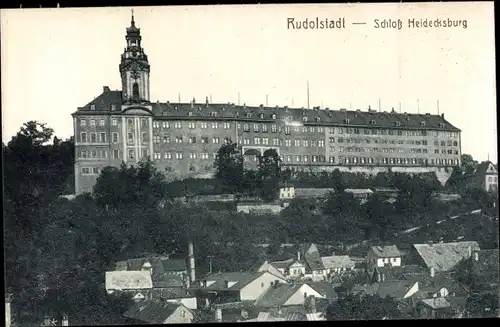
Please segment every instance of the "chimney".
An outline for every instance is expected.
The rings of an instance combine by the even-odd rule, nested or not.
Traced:
[[[108,92],[110,92],[110,88],[107,86],[103,86],[103,93]]]
[[[316,313],[316,301],[315,296],[311,296],[310,299],[311,313]]]
[[[377,282],[380,283],[381,281],[381,274],[379,273],[377,273]]]
[[[474,259],[476,262],[479,261],[479,254],[476,250],[474,253]]]
[[[11,327],[11,308],[12,294],[8,293],[5,296],[5,326],[7,327]]]
[[[384,282],[385,280],[385,274],[383,273],[381,273],[381,282]]]
[[[433,267],[430,268],[430,273],[431,277],[435,277],[435,268]]]
[[[222,309],[220,308],[216,308],[215,311],[215,322],[222,322]]]
[[[189,262],[190,280],[190,284],[193,284],[196,278],[195,271],[195,263],[194,250],[192,241],[190,241],[188,247]]]
[[[64,316],[63,314],[62,322],[62,326],[69,326],[68,320],[68,316],[65,314]]]
[[[297,251],[297,261],[300,261],[301,259],[301,252],[299,251]]]
[[[205,102],[206,106],[208,106],[209,102],[209,99],[207,95],[206,100],[206,104]]]
[[[442,113],[441,116],[444,120],[444,113]]]

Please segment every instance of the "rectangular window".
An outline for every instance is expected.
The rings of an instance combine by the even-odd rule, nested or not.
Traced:
[[[113,159],[119,159],[119,150],[114,150],[113,153]]]
[[[213,122],[212,124],[212,128],[214,129],[218,129],[218,125],[219,126],[217,122]]]
[[[80,140],[82,143],[86,143],[87,141],[87,133],[83,132],[81,134],[81,140]]]
[[[162,127],[165,129],[170,128],[170,126],[169,122],[162,122]]]
[[[264,145],[268,145],[268,138],[266,137],[264,138],[262,138],[262,144]]]
[[[93,143],[97,143],[97,134],[95,133],[91,133],[91,138],[90,142]]]
[[[224,138],[224,143],[227,144],[231,144],[232,142],[231,138],[227,137]]]
[[[223,128],[227,130],[228,129],[230,129],[230,123],[226,122],[224,123],[223,124]]]
[[[196,127],[196,123],[194,122],[190,122],[189,121],[188,126],[190,129],[195,129]]]
[[[221,143],[218,141],[220,141],[219,137],[214,137],[212,141],[212,143],[217,144]]]
[[[255,132],[259,132],[259,125],[258,124],[254,124],[253,127],[253,131]]]
[[[267,133],[268,131],[268,125],[264,124],[262,126],[262,132],[263,132]]]
[[[190,152],[190,159],[197,159],[197,153],[193,152]]]
[[[87,152],[86,150],[82,150],[80,154],[80,158],[84,158],[83,159],[87,158]]]
[[[142,128],[147,128],[148,124],[148,123],[147,119],[141,119],[141,122]]]
[[[148,157],[148,151],[146,149],[142,149],[142,154],[141,152],[142,156],[143,159]]]
[[[128,135],[128,142],[133,142],[134,140],[134,134],[131,132],[129,132]]]
[[[177,136],[176,139],[176,143],[182,143],[182,140],[183,142],[182,136]]]
[[[155,121],[153,123],[153,127],[154,129],[158,129],[159,127],[159,122]]]
[[[101,133],[100,134],[100,142],[102,143],[106,143],[106,134],[107,133],[103,132]]]
[[[80,119],[80,126],[86,126],[86,120],[84,119]]]
[[[96,121],[93,119],[90,120],[90,125],[92,126],[96,126]]]
[[[99,122],[100,126],[105,126],[105,120],[104,119],[100,119],[100,124]]]
[[[154,159],[157,160],[161,159],[161,153],[155,152],[154,155]]]
[[[112,139],[113,143],[118,143],[118,133],[114,132],[112,134]]]
[[[297,163],[301,162],[301,157],[302,156],[298,155],[296,157],[296,162],[299,162]]]
[[[271,124],[271,131],[272,133],[276,133],[277,131],[277,126],[273,124],[272,126]]]
[[[256,137],[255,139],[254,137],[254,144],[256,145],[260,145],[260,138]]]
[[[204,144],[208,144],[209,142],[209,141],[208,137],[201,137],[201,143]]]
[[[172,158],[172,156],[170,152],[165,152],[164,155],[164,159],[169,160],[173,159]]]
[[[183,153],[181,152],[177,152],[176,155],[176,159],[180,160],[183,159]]]
[[[163,141],[165,143],[170,143],[170,137],[168,136],[164,136]]]
[[[135,157],[135,155],[134,150],[129,150],[128,153],[128,158],[130,159],[134,159]]]
[[[142,132],[141,135],[143,144],[144,142],[145,144],[148,140],[147,134],[146,132]]]
[[[161,139],[159,135],[154,135],[153,138],[153,142],[157,144],[161,142]]]
[[[180,128],[178,129],[182,128],[182,123],[180,122],[175,122],[174,125],[175,128]]]
[[[306,162],[308,162],[308,156],[306,155],[303,156],[303,161]]]
[[[189,139],[189,143],[194,144],[196,143],[196,137],[190,137]]]
[[[319,140],[318,142],[318,146],[320,147],[324,147],[324,141],[323,140]]]
[[[101,158],[103,159],[107,159],[107,151],[105,150],[101,150]]]
[[[285,135],[290,135],[290,128],[287,126],[285,126]]]

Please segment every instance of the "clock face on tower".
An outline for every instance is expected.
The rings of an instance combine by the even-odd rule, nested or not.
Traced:
[[[137,52],[135,51],[131,53],[133,54],[132,55],[133,57],[137,57]]]

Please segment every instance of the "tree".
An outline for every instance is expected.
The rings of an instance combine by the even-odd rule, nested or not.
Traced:
[[[233,192],[237,192],[241,190],[241,185],[243,178],[243,158],[236,143],[224,144],[218,151],[214,163],[214,168],[216,168],[216,178],[224,184],[229,191]]]
[[[331,304],[327,307],[326,316],[327,320],[369,320],[396,319],[402,316],[398,308],[398,303],[392,298],[382,298],[376,295],[350,294],[345,297],[338,300],[335,304]]]
[[[264,153],[259,159],[259,164],[258,175],[260,180],[261,186],[261,198],[266,201],[271,201],[275,200],[278,196],[280,179],[280,159],[278,153],[273,149],[267,149]]]
[[[104,207],[115,209],[121,207],[137,206],[138,205],[142,208],[157,207],[160,203],[167,195],[166,191],[167,185],[164,175],[156,169],[151,161],[148,159],[140,162],[137,167],[133,166],[127,167],[123,162],[120,168],[113,167],[109,166],[104,168],[98,178],[94,187],[94,195],[97,203]]]
[[[499,309],[499,303],[498,292],[488,292],[486,293],[475,293],[468,297],[466,305],[466,313],[468,317],[477,318],[498,317]]]
[[[472,174],[475,170],[477,168],[478,162],[475,160],[473,158],[470,154],[462,154],[461,157],[462,168],[464,169],[467,174]]]

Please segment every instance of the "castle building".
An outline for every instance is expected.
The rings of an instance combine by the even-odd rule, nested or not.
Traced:
[[[141,43],[141,35],[132,15],[131,26],[126,29],[126,47],[122,55],[119,67],[122,83],[122,91],[112,90],[105,85],[99,96],[73,113],[75,145],[75,182],[76,194],[91,192],[101,169],[107,166],[119,166],[123,161],[128,165],[137,164],[141,159],[149,157],[157,168],[173,178],[207,178],[214,173],[213,163],[216,153],[223,144],[236,142],[248,161],[255,161],[257,155],[268,149],[275,149],[280,156],[284,168],[309,171],[332,171],[336,169],[344,171],[376,173],[389,170],[414,173],[435,171],[442,183],[451,173],[451,168],[460,165],[461,151],[461,131],[446,120],[443,115],[399,113],[395,111],[357,110],[341,110],[297,108],[237,105],[230,103],[212,103],[207,99],[200,102],[193,99],[190,103],[152,102],[150,98],[150,65]]]

